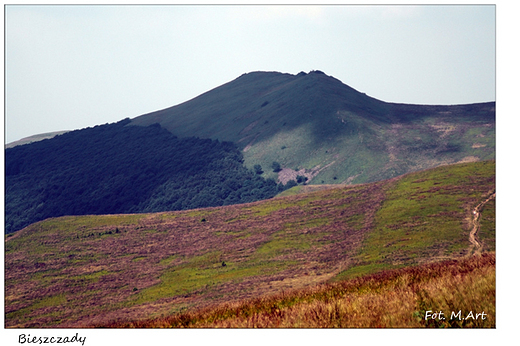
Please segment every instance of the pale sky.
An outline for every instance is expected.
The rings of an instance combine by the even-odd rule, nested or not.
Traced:
[[[328,6],[263,5],[199,6],[48,6],[6,5],[5,13],[5,139],[7,143],[35,134],[63,130],[71,130],[118,121],[179,104],[251,71],[275,71],[294,74],[303,71],[319,70],[368,95],[387,102],[423,104],[459,104],[495,101],[495,5],[431,6],[336,5]]]

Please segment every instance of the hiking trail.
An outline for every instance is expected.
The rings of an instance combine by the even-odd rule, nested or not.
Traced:
[[[468,256],[475,254],[480,254],[482,250],[483,245],[478,239],[477,235],[480,228],[480,223],[481,211],[484,205],[492,199],[496,197],[496,193],[493,189],[492,191],[488,192],[488,198],[481,202],[473,209],[472,213],[473,217],[471,222],[473,226],[470,232],[469,236],[469,240],[471,244],[468,252]]]

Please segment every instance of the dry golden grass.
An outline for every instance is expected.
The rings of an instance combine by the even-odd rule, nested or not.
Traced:
[[[246,301],[182,313],[166,318],[137,322],[108,324],[102,327],[169,328],[346,328],[412,328],[435,327],[495,328],[495,255],[489,253],[469,258],[436,263],[379,273],[345,281]],[[445,319],[437,318],[425,318],[441,311]]]

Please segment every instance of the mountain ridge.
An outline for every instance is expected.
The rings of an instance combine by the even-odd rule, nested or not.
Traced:
[[[258,164],[264,168],[264,176],[282,181],[281,175],[268,169],[274,161],[280,163],[282,168],[305,175],[311,184],[327,184],[344,182],[361,183],[385,179],[412,171],[469,160],[494,159],[495,102],[491,102],[462,105],[419,105],[384,102],[369,96],[320,71],[302,72],[296,75],[273,72],[256,71],[248,73],[181,104],[131,119],[133,125],[147,125],[157,122],[177,136],[192,136],[230,141],[234,142],[243,152],[246,166],[250,168]],[[484,138],[485,143],[478,143],[479,138]]]
[[[292,106],[296,105],[304,97],[309,97],[313,94],[333,94],[338,92],[338,85],[342,88],[341,92],[348,97],[348,104],[352,107],[361,107],[368,102],[376,102],[382,107],[385,103],[365,95],[329,76],[320,71],[313,71],[307,74],[303,72],[296,75],[274,72],[266,72],[256,71],[244,74],[233,80],[200,95],[190,100],[171,107],[142,115],[132,119],[132,124],[139,124],[148,122],[148,118],[152,119],[179,136],[185,135],[189,128],[180,128],[175,126],[175,119],[171,116],[179,116],[195,110],[194,104],[202,102],[206,104],[218,102],[215,106],[196,110],[204,112],[204,116],[213,116],[218,118],[225,115],[222,109],[240,105],[230,112],[234,117],[229,116],[233,121],[244,122],[244,127],[239,133],[247,133],[252,129],[246,129],[252,122],[247,120],[257,115],[264,121],[273,112],[268,104],[279,100],[291,91],[293,96],[297,96]],[[215,139],[222,133],[229,135],[225,128],[217,131],[201,130],[201,136],[211,136]],[[244,137],[235,136],[226,139],[243,144]],[[242,100],[236,100],[245,95],[248,96],[248,106],[244,106]],[[188,125],[208,126],[208,121]],[[282,100],[280,106],[285,108],[287,101]],[[280,110],[275,110],[278,115]],[[302,97],[302,91],[306,93]],[[296,91],[291,90],[296,87]]]

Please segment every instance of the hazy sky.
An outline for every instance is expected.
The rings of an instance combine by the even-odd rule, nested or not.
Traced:
[[[354,88],[380,100],[391,102],[425,104],[458,104],[495,101],[495,6],[339,6],[237,6],[45,6],[7,5],[5,10],[5,130],[7,143],[35,134],[61,130],[69,130],[113,122],[179,104],[251,71],[276,71],[295,74],[301,71],[320,70]]]

